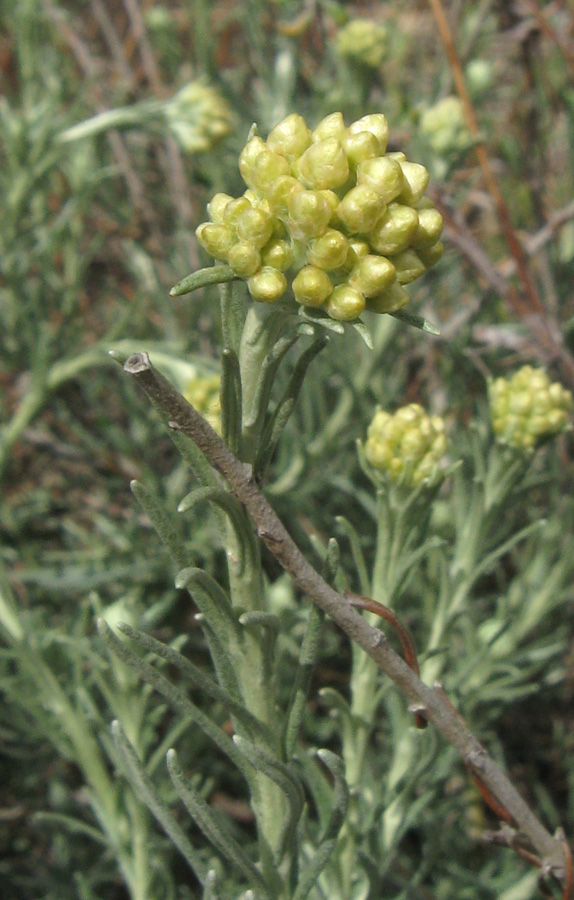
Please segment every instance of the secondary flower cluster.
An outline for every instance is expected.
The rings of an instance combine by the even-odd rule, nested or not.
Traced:
[[[490,382],[488,388],[490,409],[493,431],[500,442],[516,448],[528,450],[544,440],[564,430],[574,406],[571,392],[556,382],[552,383],[545,371],[527,365],[518,370],[510,379],[499,378]]]
[[[410,487],[415,487],[425,480],[430,480],[437,470],[438,464],[446,452],[447,446],[443,418],[436,416],[430,417],[419,404],[411,404],[401,408],[393,414],[380,410],[376,413],[368,429],[364,450],[367,461],[375,468],[385,472],[395,482],[402,481]]]
[[[199,375],[188,381],[183,391],[183,396],[207,421],[217,433],[221,433],[221,412],[220,393],[221,379],[218,374],[203,376]]]
[[[253,299],[273,304],[291,290],[298,304],[324,309],[334,320],[353,321],[366,309],[380,314],[398,311],[409,299],[404,285],[416,279],[441,258],[442,217],[424,193],[430,178],[424,166],[407,161],[403,153],[387,153],[388,125],[384,114],[367,115],[346,127],[341,113],[332,113],[311,132],[301,115],[291,114],[272,130],[266,141],[253,135],[239,156],[239,169],[248,188],[239,199],[218,192],[207,206],[211,222],[201,223],[196,232],[199,242],[216,259],[226,261],[236,275],[246,280]]]

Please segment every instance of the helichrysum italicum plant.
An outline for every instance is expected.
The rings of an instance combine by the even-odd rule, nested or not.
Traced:
[[[559,383],[552,382],[545,371],[527,365],[518,370],[510,379],[499,377],[488,384],[490,411],[493,430],[498,442],[517,449],[530,450],[543,441],[565,430],[568,426],[568,420],[574,408],[572,394]]]
[[[442,217],[424,194],[430,178],[424,166],[408,161],[403,153],[386,153],[389,127],[383,114],[367,115],[346,127],[340,112],[326,116],[312,132],[302,117],[293,113],[276,126],[265,141],[253,133],[239,156],[239,169],[248,188],[239,199],[218,192],[207,206],[211,221],[202,223],[195,232],[200,243],[215,259],[225,261],[237,277],[245,279],[253,299],[271,304],[283,298],[308,307],[322,308],[333,320],[355,321],[365,309],[377,313],[397,312],[409,300],[405,285],[419,277],[441,257]]]
[[[364,449],[366,459],[375,469],[385,472],[392,481],[401,482],[410,487],[416,487],[424,481],[432,480],[447,449],[447,443],[443,419],[438,416],[429,416],[421,406],[415,403],[402,407],[394,415],[382,410],[377,411],[368,429],[366,443]]]

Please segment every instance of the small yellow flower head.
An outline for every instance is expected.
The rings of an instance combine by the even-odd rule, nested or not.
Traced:
[[[206,376],[198,376],[189,381],[183,391],[183,396],[207,421],[217,433],[221,434],[220,375],[214,374]]]
[[[184,151],[189,153],[206,152],[212,149],[221,139],[229,134],[233,128],[233,111],[217,90],[201,80],[191,82],[177,92],[174,97],[165,104],[163,111],[168,127]]]
[[[401,408],[393,414],[380,410],[376,413],[368,429],[366,443],[364,449],[366,459],[374,468],[385,472],[392,481],[399,482],[413,488],[437,476],[439,462],[446,453],[447,445],[443,419],[437,416],[430,417],[419,404],[411,404]]]
[[[443,180],[447,175],[448,169],[452,162],[468,151],[473,146],[474,140],[467,124],[462,103],[456,96],[449,96],[439,101],[434,105],[428,108],[422,113],[419,124],[420,134],[430,151],[430,167],[434,177]]]
[[[536,445],[568,428],[568,420],[574,408],[572,393],[556,382],[551,382],[545,371],[528,365],[522,367],[510,379],[500,378],[490,381],[488,390],[492,427],[498,441],[509,446],[527,451],[533,449]]]
[[[366,66],[373,68],[378,68],[386,58],[387,44],[387,31],[383,26],[367,19],[353,19],[337,32],[336,43],[336,48],[339,54],[352,59]]]
[[[312,131],[302,117],[293,113],[273,128],[266,141],[252,132],[239,157],[239,169],[248,189],[237,199],[218,192],[208,204],[209,222],[202,223],[196,231],[197,240],[213,258],[227,263],[237,277],[245,279],[253,300],[269,303],[282,301],[317,308],[342,323],[356,320],[364,310],[381,314],[396,312],[409,300],[404,286],[417,278],[440,259],[442,218],[425,194],[429,175],[423,166],[407,161],[404,153],[386,153],[390,128],[383,113],[368,114],[347,127],[340,112],[329,114]]]

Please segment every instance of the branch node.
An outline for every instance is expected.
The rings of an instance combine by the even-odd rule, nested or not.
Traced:
[[[479,749],[474,749],[468,752],[465,757],[465,762],[469,768],[480,772],[485,770],[485,761],[487,758],[487,752],[481,748]]]

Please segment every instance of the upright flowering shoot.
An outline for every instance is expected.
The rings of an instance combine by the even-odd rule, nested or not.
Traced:
[[[439,475],[439,465],[446,452],[447,446],[443,418],[436,416],[430,417],[419,404],[410,404],[401,408],[392,414],[382,410],[377,411],[368,429],[364,452],[367,460],[373,468],[385,473],[391,481],[402,483],[413,489],[424,482],[434,483]]]
[[[253,133],[239,156],[239,169],[248,189],[238,199],[219,192],[208,205],[210,221],[201,224],[196,231],[198,240],[211,256],[228,264],[235,276],[246,280],[252,299],[270,304],[279,300],[323,310],[331,318],[343,322],[356,320],[365,309],[377,313],[392,313],[402,308],[409,298],[404,286],[419,277],[441,258],[442,217],[425,194],[429,176],[424,167],[407,161],[403,153],[387,153],[388,124],[384,114],[367,115],[346,127],[340,112],[326,116],[312,132],[302,117],[293,113],[276,126],[265,141]]]
[[[544,371],[527,365],[518,370],[510,379],[499,378],[490,382],[488,390],[492,425],[495,436],[499,442],[519,450],[530,451],[538,444],[565,430],[574,407],[572,393],[556,382],[552,383]]]

